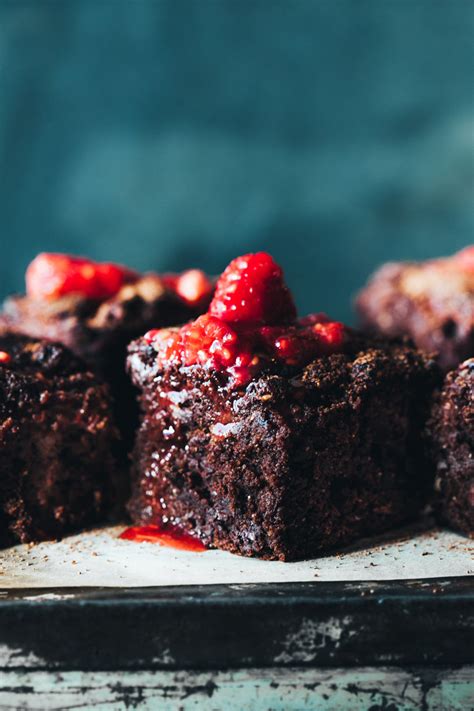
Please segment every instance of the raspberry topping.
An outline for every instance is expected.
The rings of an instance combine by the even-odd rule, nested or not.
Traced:
[[[0,364],[6,364],[10,362],[11,361],[11,357],[10,354],[5,351],[0,351]]]
[[[456,254],[455,253],[454,258],[462,268],[468,271],[474,271],[474,244],[465,248]]]
[[[144,337],[146,342],[154,348],[160,365],[172,364],[190,366],[198,364],[206,368],[227,373],[232,387],[244,386],[265,363],[279,362],[288,366],[302,366],[319,356],[339,351],[343,344],[345,332],[343,324],[331,321],[322,314],[313,314],[297,321],[291,294],[284,283],[281,269],[275,264],[270,256],[261,253],[234,260],[218,282],[217,292],[208,313],[178,329],[162,329],[149,331]],[[257,273],[274,275],[267,280],[277,315],[270,314],[270,303],[261,288],[261,282],[253,281]],[[249,264],[255,255],[260,266],[254,270],[246,266],[239,270],[235,265]],[[216,313],[232,316],[226,319]],[[272,263],[271,270],[266,268]],[[236,318],[239,313],[242,319]]]
[[[104,300],[116,294],[123,285],[137,279],[137,274],[131,270],[119,265],[108,263],[100,263],[81,257],[75,257],[63,254],[41,253],[30,264],[26,273],[26,287],[27,293],[31,298],[46,299],[55,299],[70,294],[78,294],[86,298],[97,300]]]
[[[329,321],[324,315],[314,315],[319,321],[301,319],[296,325],[285,327],[265,327],[260,330],[260,336],[265,344],[265,350],[273,357],[283,361],[288,365],[304,365],[316,357],[339,350],[344,338],[344,327],[342,323]]]
[[[223,273],[217,283],[215,295],[209,309],[210,314],[227,322],[234,322],[273,325],[288,323],[296,319],[296,309],[290,292],[284,281],[282,269],[276,264],[271,256],[263,251],[255,254],[248,254],[233,260]]]
[[[198,269],[191,269],[177,275],[173,274],[168,274],[163,277],[165,284],[190,306],[196,305],[209,298],[213,289],[213,284],[204,272]]]

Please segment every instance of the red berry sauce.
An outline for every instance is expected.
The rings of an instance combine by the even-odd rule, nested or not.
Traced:
[[[70,294],[77,294],[89,299],[98,300],[104,300],[113,296],[127,283],[135,281],[138,277],[137,273],[122,266],[110,263],[98,263],[86,258],[52,253],[40,253],[28,266],[26,274],[26,288],[28,296],[37,299],[52,300]]]
[[[279,362],[289,366],[302,366],[319,356],[340,351],[344,341],[345,330],[343,324],[331,321],[322,314],[315,314],[298,320],[294,303],[290,292],[284,281],[282,270],[268,254],[261,252],[240,257],[232,261],[218,281],[215,294],[207,313],[179,329],[163,329],[149,331],[145,336],[145,341],[155,349],[159,363],[163,365],[174,364],[188,366],[196,365],[226,373],[229,377],[229,384],[234,387],[244,386],[268,361]]]
[[[181,550],[196,552],[203,552],[207,550],[206,546],[198,539],[173,524],[167,523],[160,526],[155,525],[139,526],[133,526],[128,528],[120,534],[120,539],[141,542],[150,542]]]

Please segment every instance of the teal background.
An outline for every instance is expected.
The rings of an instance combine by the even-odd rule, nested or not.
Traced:
[[[339,318],[350,319],[350,297],[377,263],[387,259],[420,258],[451,252],[472,241],[474,221],[474,3],[470,0],[239,0],[36,0],[32,2],[0,0],[0,296],[22,288],[25,264],[40,250],[68,251],[123,262],[138,268],[176,269],[196,265],[218,273],[236,253],[267,248],[283,264],[301,310],[325,310]]]

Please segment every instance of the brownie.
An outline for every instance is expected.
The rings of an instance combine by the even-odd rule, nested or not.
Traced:
[[[115,503],[117,476],[114,454],[118,436],[113,420],[108,388],[63,346],[13,334],[3,334],[0,339],[0,542],[4,544],[60,537],[69,531],[98,522]]]
[[[474,354],[474,286],[473,249],[469,248],[451,257],[423,262],[388,263],[378,270],[356,299],[356,308],[363,329],[390,337],[409,336],[418,347],[428,352],[437,352],[439,364],[446,372]]]
[[[172,285],[170,278],[163,278],[156,274],[141,275],[131,272],[120,288],[106,298],[90,298],[78,292],[56,294],[51,298],[38,298],[38,294],[13,296],[6,300],[0,318],[0,328],[35,337],[62,343],[69,348],[110,384],[115,405],[115,414],[127,447],[132,441],[137,419],[135,394],[125,373],[126,348],[129,342],[151,328],[179,324],[193,318],[206,308],[211,293],[192,304],[183,299]],[[40,255],[37,259],[42,259],[50,255]]]
[[[474,359],[468,359],[455,370],[448,374],[443,388],[436,400],[429,428],[433,444],[433,452],[437,467],[435,483],[436,499],[436,507],[441,520],[457,530],[474,536]]]
[[[277,299],[274,284],[269,290],[274,297],[267,301],[257,292],[262,274],[257,269],[249,300],[240,292],[237,301],[225,302],[225,283],[232,285],[227,294],[239,293],[238,275],[225,274],[208,314],[178,331],[170,330],[136,340],[129,346],[128,371],[140,391],[142,418],[135,446],[130,514],[135,524],[160,526],[169,522],[200,538],[205,544],[243,555],[288,561],[316,556],[370,534],[379,533],[413,518],[425,501],[432,482],[422,434],[429,413],[431,393],[441,376],[433,360],[411,346],[368,339],[318,315],[296,321],[286,295]],[[247,311],[257,305],[259,325]],[[279,302],[280,316],[268,314],[274,304]],[[235,313],[240,309],[247,320],[238,324]],[[282,313],[284,324],[276,325]]]

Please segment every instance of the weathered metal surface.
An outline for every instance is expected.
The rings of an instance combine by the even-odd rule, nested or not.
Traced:
[[[42,672],[0,672],[0,704],[1,708],[26,709],[90,709],[98,710],[132,709],[170,711],[182,710],[229,711],[286,711],[290,709],[316,709],[320,711],[449,711],[467,711],[474,708],[474,696],[472,684],[474,668],[452,670],[441,668],[403,670],[391,668],[362,668],[321,670],[298,668],[263,670],[259,669],[201,672],[179,672],[165,671],[117,673],[70,672],[53,674]]]
[[[474,581],[470,578],[430,581],[396,581],[380,583],[319,583],[276,585],[178,587],[171,588],[34,591],[5,591],[0,603],[0,668],[15,670],[101,671],[200,670],[289,667],[302,667],[433,666],[455,667],[474,663]]]

